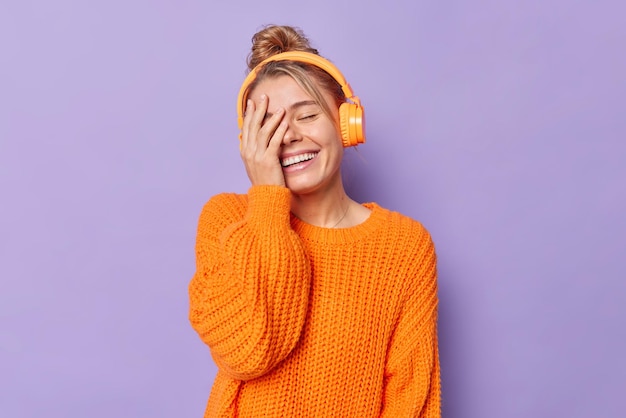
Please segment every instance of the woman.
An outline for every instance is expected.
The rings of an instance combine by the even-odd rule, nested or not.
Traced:
[[[239,100],[240,152],[252,185],[246,195],[221,194],[209,199],[200,216],[196,246],[197,270],[189,286],[191,323],[210,350],[218,369],[204,417],[440,417],[440,394],[437,331],[436,259],[430,235],[418,222],[373,203],[360,204],[351,199],[344,190],[340,168],[344,147],[363,142],[362,108],[336,68],[318,55],[301,31],[287,26],[269,26],[254,35],[248,65],[251,72],[242,87]]]

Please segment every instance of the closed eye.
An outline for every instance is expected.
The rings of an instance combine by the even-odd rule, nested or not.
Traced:
[[[311,114],[300,117],[299,120],[303,121],[310,120],[311,120],[318,116],[318,115],[316,112],[315,114]]]

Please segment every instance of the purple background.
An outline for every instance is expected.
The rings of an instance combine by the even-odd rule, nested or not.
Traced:
[[[626,409],[626,293],[624,255],[626,248],[626,99],[625,7],[619,1],[393,1],[239,2],[116,0],[51,2],[20,0],[0,4],[0,417],[201,417],[215,371],[208,352],[187,322],[187,285],[193,273],[196,219],[204,202],[217,191],[247,191],[248,182],[238,154],[235,103],[252,34],[264,23],[285,23],[301,26],[320,50],[340,67],[363,102],[368,116],[368,143],[347,155],[344,168],[348,190],[359,200],[372,200],[422,221],[431,232],[438,248],[440,279],[440,328],[445,418],[575,417],[621,417]]]

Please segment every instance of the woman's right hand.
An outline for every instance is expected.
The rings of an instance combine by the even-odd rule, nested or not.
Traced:
[[[242,128],[241,156],[252,185],[278,185],[285,186],[285,181],[279,157],[281,144],[287,129],[287,122],[282,120],[285,114],[284,109],[278,109],[266,119],[269,100],[266,95],[261,95],[259,104],[248,98]]]

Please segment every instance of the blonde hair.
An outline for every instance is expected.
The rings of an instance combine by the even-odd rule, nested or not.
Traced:
[[[255,79],[247,88],[247,96],[264,78],[272,78],[284,75],[291,77],[301,88],[315,100],[330,119],[337,122],[338,111],[330,109],[318,86],[330,95],[338,108],[346,99],[339,83],[325,71],[311,64],[294,61],[274,61],[265,64],[259,70]],[[291,51],[302,51],[319,55],[318,51],[310,46],[310,42],[300,29],[289,26],[268,25],[252,36],[252,48],[247,60],[248,70],[252,71],[264,60],[279,53]]]

